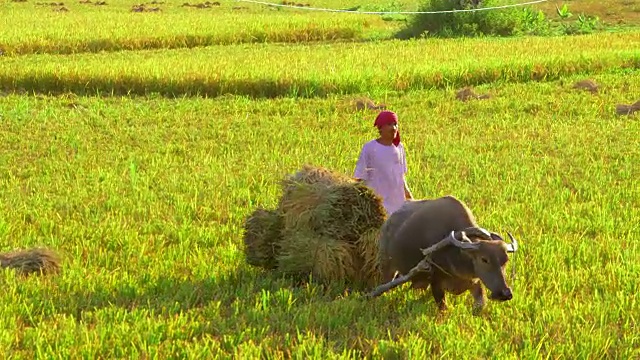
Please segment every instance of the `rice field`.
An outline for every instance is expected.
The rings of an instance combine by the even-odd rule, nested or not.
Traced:
[[[566,75],[618,71],[637,68],[640,64],[640,32],[606,33],[577,38],[569,44],[562,43],[563,38],[543,38],[496,40],[448,40],[428,41],[428,53],[423,42],[388,41],[362,44],[302,45],[244,45],[214,46],[203,49],[187,49],[71,55],[62,57],[51,54],[8,57],[0,71],[0,88],[41,93],[58,93],[71,92],[79,94],[109,93],[142,95],[156,93],[175,96],[188,95],[220,96],[228,93],[256,97],[293,96],[325,96],[329,94],[354,94],[371,92],[404,91],[480,84],[497,81],[515,82],[559,79]],[[394,59],[411,59],[411,61],[399,61]]]
[[[162,7],[157,13],[131,13],[134,3],[118,0],[102,5],[74,3],[46,7],[29,2],[3,2],[0,20],[0,210],[0,252],[45,245],[64,256],[60,275],[22,278],[11,270],[0,270],[0,347],[5,358],[458,358],[485,359],[640,358],[638,228],[640,221],[640,114],[616,116],[615,105],[640,101],[640,34],[636,29],[571,37],[392,41],[360,41],[399,25],[376,17],[333,17],[301,11],[291,13],[229,2],[207,8],[182,7],[182,2],[144,5]],[[352,100],[365,95],[397,112],[409,163],[408,181],[415,198],[430,198],[451,194],[467,202],[483,227],[502,233],[513,232],[522,247],[507,267],[515,297],[508,303],[489,303],[482,316],[472,316],[469,296],[449,297],[450,311],[439,315],[429,292],[400,287],[372,301],[362,300],[362,291],[311,282],[303,285],[248,265],[242,252],[243,219],[258,207],[274,208],[281,196],[280,180],[307,164],[320,165],[351,176],[361,145],[377,135],[372,125],[376,111],[355,111]],[[455,99],[455,90],[469,84],[490,99],[462,102]],[[600,85],[597,94],[572,88],[572,84],[588,77]],[[357,2],[324,1],[313,6],[357,6]],[[370,7],[415,6],[378,2]],[[318,33],[294,39],[315,26]],[[202,39],[182,45],[179,39]]]
[[[387,34],[400,25],[392,21],[385,21],[381,16],[356,16],[349,14],[319,13],[309,16],[308,11],[293,9],[289,10],[235,1],[154,1],[138,3],[126,0],[100,1],[82,0],[70,2],[42,2],[30,0],[23,2],[12,2],[4,0],[4,15],[0,20],[0,47],[8,54],[20,55],[38,53],[66,54],[88,52],[184,48],[245,43],[341,41],[369,39]],[[341,8],[353,8],[357,1],[328,1],[314,2],[314,6],[323,6]],[[359,11],[393,11],[400,7],[370,6],[360,7]],[[416,10],[416,1],[409,1],[401,10]]]

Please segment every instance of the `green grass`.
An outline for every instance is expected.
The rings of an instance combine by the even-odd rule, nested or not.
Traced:
[[[0,348],[4,357],[19,358],[412,358],[534,359],[543,358],[640,358],[638,230],[640,219],[640,115],[615,116],[615,104],[640,101],[640,36],[635,30],[568,37],[357,42],[385,37],[403,24],[375,16],[320,14],[223,1],[220,8],[198,9],[180,7],[182,0],[162,3],[160,13],[130,13],[134,1],[114,0],[102,7],[65,1],[66,13],[53,12],[54,7],[4,1],[0,25],[0,219],[0,252],[44,244],[64,254],[63,271],[59,276],[22,278],[7,270],[0,271]],[[416,198],[430,198],[451,194],[467,202],[483,226],[500,233],[513,232],[522,246],[506,270],[517,269],[512,302],[490,304],[479,318],[472,315],[469,296],[449,297],[450,312],[439,316],[429,292],[411,291],[405,286],[368,302],[338,286],[296,285],[290,280],[247,266],[242,251],[243,219],[257,207],[275,208],[280,196],[279,180],[310,162],[351,175],[361,145],[375,136],[372,113],[353,112],[348,102],[357,95],[369,95],[398,113],[409,162],[408,181]],[[633,24],[633,1],[582,2],[568,6],[604,14],[617,8],[615,16]],[[492,99],[462,103],[454,99],[453,87],[475,84],[479,93],[491,92]],[[414,9],[417,1],[398,3],[376,0],[360,10]],[[572,83],[589,76],[602,87],[597,95],[571,89]],[[358,1],[318,0],[311,6],[341,8],[357,5]]]
[[[394,41],[360,44],[302,45],[278,45],[270,44],[219,46],[202,49],[82,54],[66,56],[36,55],[6,58],[0,68],[0,89],[52,94],[70,92],[81,94],[142,94],[157,93],[170,96],[195,95],[217,96],[230,93],[258,97],[293,96],[323,96],[335,94],[415,90],[487,83],[496,81],[521,82],[559,79],[563,76],[604,72],[615,72],[621,69],[637,69],[640,63],[640,33],[628,32],[577,36],[568,43],[560,37],[512,39]]]
[[[638,284],[640,248],[636,238],[640,209],[639,116],[617,117],[612,109],[616,102],[633,102],[640,91],[640,73],[593,75],[603,88],[599,96],[567,88],[577,77],[565,77],[560,81],[520,84],[487,84],[479,89],[497,94],[490,100],[460,103],[445,90],[418,91],[385,99],[398,114],[409,161],[409,182],[416,197],[434,197],[452,193],[468,203],[483,226],[501,232],[512,231],[522,244],[515,261],[518,276],[513,285],[516,297],[509,303],[490,303],[482,317],[472,317],[468,296],[448,299],[453,308],[444,316],[437,316],[430,294],[401,288],[369,303],[337,287],[297,286],[245,265],[241,249],[243,218],[257,206],[274,207],[279,197],[278,180],[309,162],[351,174],[361,144],[376,135],[372,125],[374,113],[352,113],[335,106],[349,98],[277,99],[251,100],[247,98],[191,99],[11,95],[0,98],[0,242],[3,250],[45,244],[65,253],[64,272],[58,277],[21,279],[2,271],[3,290],[0,294],[0,347],[6,357],[154,357],[215,356],[323,358],[397,357],[496,358],[632,358],[640,356]]]

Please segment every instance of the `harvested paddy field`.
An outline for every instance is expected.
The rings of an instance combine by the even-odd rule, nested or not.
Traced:
[[[401,22],[353,15],[335,17],[301,10],[284,10],[226,1],[219,5],[185,6],[180,2],[138,4],[125,1],[40,4],[31,1],[6,3],[0,38],[0,273],[4,291],[0,293],[0,347],[7,357],[174,358],[518,358],[636,358],[640,356],[638,234],[640,218],[640,111],[629,111],[640,99],[640,32],[631,29],[572,36],[379,40],[399,27]],[[521,245],[504,270],[515,297],[507,303],[489,302],[481,316],[472,315],[469,296],[447,297],[451,310],[439,314],[430,292],[403,286],[372,301],[361,298],[368,288],[348,288],[338,283],[299,282],[249,265],[243,252],[244,220],[257,208],[276,208],[282,196],[281,180],[310,163],[351,177],[361,146],[378,134],[372,124],[378,110],[360,110],[353,102],[364,97],[397,113],[408,162],[407,180],[416,198],[433,198],[451,194],[467,203],[482,226],[502,234],[514,233]],[[45,246],[60,255],[60,273],[22,277],[5,262],[8,251]],[[417,3],[389,4],[378,2],[360,10],[416,8]],[[596,3],[585,1],[570,8],[608,15]],[[634,5],[611,1],[611,8],[625,9],[628,23],[634,23]],[[457,91],[466,86],[484,97],[462,101]],[[359,5],[328,0],[309,5],[347,8]]]

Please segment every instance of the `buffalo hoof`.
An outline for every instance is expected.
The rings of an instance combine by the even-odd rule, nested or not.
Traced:
[[[449,311],[448,310],[448,305],[445,303],[439,303],[438,305],[437,303],[438,311],[438,312],[442,312],[441,313]]]

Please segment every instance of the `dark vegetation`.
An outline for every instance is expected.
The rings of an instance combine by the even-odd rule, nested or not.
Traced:
[[[540,36],[586,34],[606,29],[607,25],[597,16],[583,13],[573,14],[568,5],[564,4],[560,7],[556,7],[554,16],[549,16],[548,12],[529,6],[504,8],[499,10],[485,11],[481,8],[496,7],[514,4],[512,0],[425,0],[418,11],[433,12],[463,10],[457,12],[430,14],[419,14],[407,21],[407,26],[397,33],[396,37],[402,39],[425,37],[442,37],[447,38],[458,37],[536,35]]]

